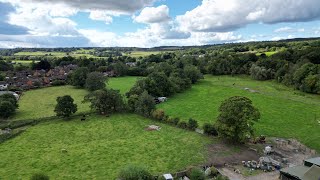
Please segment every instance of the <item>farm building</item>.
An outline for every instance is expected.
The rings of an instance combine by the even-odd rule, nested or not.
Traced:
[[[319,180],[320,178],[320,157],[318,157],[314,158],[308,159],[304,161],[304,165],[291,167],[285,168],[280,171],[280,179],[283,180]]]

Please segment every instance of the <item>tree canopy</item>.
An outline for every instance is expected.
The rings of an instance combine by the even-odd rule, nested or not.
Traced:
[[[245,142],[248,137],[254,135],[254,129],[253,127],[254,123],[260,119],[260,114],[258,109],[254,107],[251,100],[245,97],[238,96],[234,96],[224,101],[221,105],[219,109],[220,114],[219,115],[217,121],[215,125],[218,132],[219,136],[227,140],[237,143],[241,143]]]
[[[74,102],[74,100],[71,96],[67,95],[66,96],[58,97],[57,100],[57,104],[54,110],[57,116],[62,117],[68,117],[72,114],[74,114],[77,110],[77,106]]]

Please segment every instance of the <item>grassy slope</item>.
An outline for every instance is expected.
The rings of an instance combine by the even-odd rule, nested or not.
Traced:
[[[0,160],[7,163],[0,163],[0,177],[4,179],[26,179],[36,172],[43,172],[55,179],[107,179],[114,179],[118,173],[119,169],[125,165],[138,163],[149,167],[152,173],[161,173],[170,172],[183,169],[190,165],[205,162],[206,152],[205,146],[215,140],[197,134],[161,124],[162,130],[150,132],[143,129],[147,126],[156,123],[136,115],[125,115],[114,115],[107,119],[99,116],[88,117],[87,121],[81,122],[77,120],[63,122],[57,121],[40,124],[30,128],[23,134],[0,145]],[[60,149],[67,149],[68,153],[62,153]]]
[[[186,120],[191,117],[198,120],[200,124],[207,122],[213,123],[218,115],[218,109],[222,101],[227,98],[233,96],[245,96],[250,98],[261,113],[261,119],[256,126],[258,134],[264,134],[272,136],[292,138],[293,137],[298,139],[309,146],[315,148],[320,152],[320,126],[317,121],[320,117],[320,96],[304,94],[280,84],[269,81],[265,82],[255,81],[247,77],[239,77],[219,76],[221,77],[206,76],[206,79],[195,85],[189,90],[181,94],[178,94],[168,100],[170,101],[157,106],[163,109],[170,115],[176,117],[180,117]],[[250,88],[259,91],[259,93],[250,93],[243,88]],[[303,96],[296,94],[303,94]]]

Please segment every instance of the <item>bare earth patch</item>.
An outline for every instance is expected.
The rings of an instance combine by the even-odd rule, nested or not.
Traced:
[[[263,144],[251,144],[240,146],[235,146],[226,144],[222,142],[214,144],[208,146],[208,150],[209,154],[207,162],[209,165],[213,165],[218,168],[221,174],[228,176],[232,180],[274,180],[279,179],[279,171],[265,172],[261,170],[250,170],[250,168],[243,167],[242,161],[250,161],[254,160],[257,161],[260,157],[264,156],[263,149],[267,146],[272,146],[274,153],[270,157],[280,162],[284,160],[288,161],[282,166],[285,167],[295,165],[302,165],[304,160],[316,155],[316,151],[309,148],[294,139],[267,138],[267,143]]]

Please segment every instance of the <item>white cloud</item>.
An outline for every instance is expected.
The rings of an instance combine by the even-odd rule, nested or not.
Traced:
[[[259,1],[255,0],[203,0],[201,5],[192,10],[187,12],[183,15],[176,17],[181,29],[185,31],[221,32],[230,31],[244,26],[248,24],[260,22],[270,24],[282,22],[300,22],[314,20],[320,17],[320,0],[262,0]]]
[[[3,2],[8,2],[13,4],[17,4],[21,3],[33,5],[38,4],[44,4],[50,7],[50,6],[54,5],[61,4],[68,7],[79,10],[101,10],[120,13],[125,14],[131,14],[147,6],[152,5],[155,0],[133,0],[135,1],[129,0],[90,0],[90,2],[86,0],[33,0],[0,0]]]
[[[299,32],[303,32],[306,30],[303,28],[297,29],[290,27],[284,27],[274,30],[275,33],[294,33]]]
[[[160,23],[165,22],[170,20],[169,13],[169,8],[165,5],[160,5],[162,6],[154,7],[148,7],[144,8],[138,16],[134,16],[133,18],[136,22],[149,24],[150,23]]]
[[[94,10],[96,11],[91,11],[89,17],[90,19],[94,20],[103,21],[107,24],[108,24],[112,23],[113,19],[112,18],[108,13],[101,11],[100,11]]]

